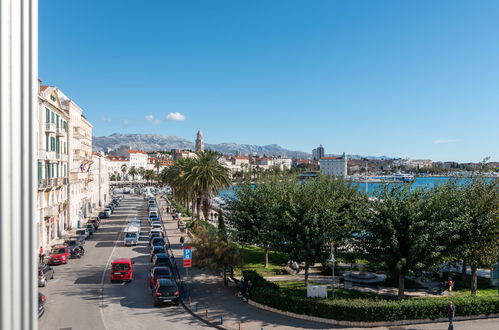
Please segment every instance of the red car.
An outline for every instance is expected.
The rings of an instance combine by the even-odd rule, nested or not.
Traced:
[[[132,281],[133,275],[133,266],[134,262],[130,259],[126,258],[121,258],[113,261],[110,274],[111,282],[121,281]]]
[[[62,264],[66,264],[68,261],[70,257],[70,248],[67,246],[55,246],[50,253],[48,264],[51,265]]]
[[[169,268],[170,267],[158,266],[160,267],[155,267],[151,269],[149,284],[151,288],[155,285],[158,279],[165,278],[172,279],[172,274]]]

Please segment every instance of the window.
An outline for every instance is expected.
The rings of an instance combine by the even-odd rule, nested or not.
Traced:
[[[51,151],[55,151],[55,139],[54,137],[50,137],[50,149]]]
[[[46,134],[46,139],[45,148],[48,152],[49,148],[49,136],[50,135]]]
[[[56,149],[56,152],[59,153],[60,151],[60,140],[58,139],[56,139],[56,147],[55,145]]]
[[[55,115],[52,111],[51,113],[51,122],[54,123],[55,123]]]
[[[60,117],[57,113],[56,116],[56,127],[59,128],[60,127],[59,123]]]
[[[43,166],[42,162],[38,161],[38,180],[44,179],[43,178]]]
[[[50,115],[51,111],[47,108],[45,108],[46,112],[46,123],[49,123],[50,121]]]

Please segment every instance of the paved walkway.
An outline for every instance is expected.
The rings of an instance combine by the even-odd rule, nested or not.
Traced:
[[[188,270],[188,276],[185,276],[186,270],[181,266],[182,251],[179,241],[181,236],[188,239],[187,235],[177,230],[177,222],[172,220],[170,215],[163,215],[166,231],[180,271],[187,286],[186,299],[184,299],[188,308],[201,317],[215,324],[227,329],[259,330],[264,329],[332,329],[336,328],[347,329],[363,329],[359,328],[335,327],[330,325],[297,319],[265,311],[249,305],[236,296],[236,289],[224,286],[222,277],[214,272],[192,268]],[[498,330],[499,319],[485,320],[455,322],[455,329],[486,330]],[[442,330],[447,329],[449,323],[433,323],[420,325],[401,326],[386,328],[375,328],[381,330],[396,330],[413,329]],[[225,321],[221,325],[221,315]]]

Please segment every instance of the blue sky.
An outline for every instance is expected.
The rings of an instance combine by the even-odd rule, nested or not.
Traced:
[[[81,106],[94,126],[94,135],[99,136],[115,133],[153,133],[179,136],[194,140],[197,129],[202,128],[207,143],[233,142],[264,145],[275,143],[290,149],[308,151],[322,143],[328,153],[340,153],[464,161],[481,161],[486,155],[499,162],[499,1],[335,1],[249,0],[177,1],[92,1],[40,0],[40,76],[44,84],[55,85]]]

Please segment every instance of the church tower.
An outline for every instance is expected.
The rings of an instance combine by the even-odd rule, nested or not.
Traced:
[[[204,145],[203,134],[199,128],[197,135],[195,144],[195,148],[196,152],[199,151],[204,151]]]

